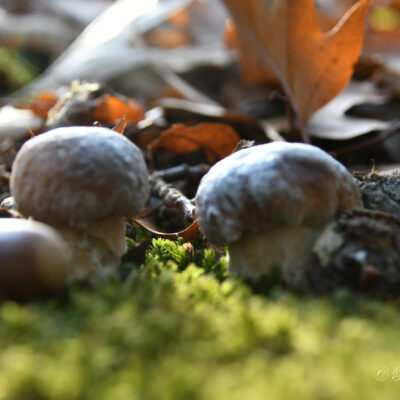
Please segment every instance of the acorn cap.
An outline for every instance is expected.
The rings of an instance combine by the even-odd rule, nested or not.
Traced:
[[[65,283],[69,267],[69,260],[67,250],[63,241],[55,230],[41,223],[28,220],[12,218],[2,218],[0,224],[0,295],[17,299],[27,299],[49,294],[61,288]]]
[[[226,243],[237,241],[245,231],[259,231],[266,228],[280,225],[299,226],[318,226],[332,220],[337,214],[361,205],[360,195],[354,179],[344,166],[322,150],[314,146],[296,143],[276,142],[241,150],[227,157],[214,165],[202,179],[196,195],[197,212],[201,229],[207,238],[213,243]]]
[[[124,136],[109,129],[96,127],[67,127],[53,130],[30,139],[20,149],[13,165],[10,183],[11,193],[15,198],[18,210],[25,216],[31,216],[38,220],[55,225],[62,224],[74,227],[84,227],[95,221],[113,217],[135,216],[144,206],[149,194],[148,173],[144,159],[139,149]]]

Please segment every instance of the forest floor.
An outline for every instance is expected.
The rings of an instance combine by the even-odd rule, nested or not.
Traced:
[[[399,300],[400,286],[400,156],[400,105],[398,87],[400,75],[389,68],[383,53],[381,62],[363,52],[347,89],[311,116],[305,128],[310,142],[335,156],[354,176],[360,191],[363,206],[337,217],[325,230],[308,269],[308,289],[300,292],[287,288],[283,282],[268,279],[257,283],[246,281],[230,272],[228,249],[210,244],[197,230],[192,201],[201,179],[211,166],[238,149],[278,140],[297,141],[299,134],[287,94],[283,94],[277,81],[248,82],[249,65],[238,67],[230,52],[199,49],[191,42],[199,31],[209,33],[210,26],[191,32],[193,14],[182,12],[142,32],[141,51],[154,53],[161,65],[136,65],[120,74],[118,62],[129,58],[123,45],[118,60],[113,59],[103,68],[90,69],[86,80],[75,81],[69,76],[81,74],[98,54],[82,41],[42,75],[38,75],[55,57],[46,47],[41,55],[28,39],[25,47],[13,50],[4,45],[1,68],[0,151],[0,201],[7,199],[0,211],[0,217],[21,218],[12,208],[9,183],[13,160],[21,147],[29,138],[58,127],[95,124],[118,130],[139,147],[145,157],[151,177],[152,192],[145,211],[136,221],[126,220],[127,250],[115,275],[101,282],[72,284],[53,296],[25,301],[2,297],[0,308],[0,400],[144,399],[148,400],[323,399],[397,399],[400,382]],[[4,2],[13,18],[23,12]],[[388,44],[390,51],[400,43],[393,33]],[[185,63],[185,72],[173,67],[175,60]],[[163,190],[179,196],[179,202],[168,197]],[[187,53],[176,53],[182,40]],[[195,14],[210,19],[214,12]],[[29,55],[30,64],[20,60]],[[78,19],[72,24],[77,31]]]

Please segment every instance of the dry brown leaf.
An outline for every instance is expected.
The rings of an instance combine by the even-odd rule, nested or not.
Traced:
[[[334,97],[345,87],[352,75],[354,66],[360,54],[363,40],[364,22],[370,0],[360,0],[347,12],[333,29],[326,33],[322,31],[319,25],[313,0],[250,0],[245,2],[241,0],[223,0],[230,10],[242,33],[250,38],[261,46],[264,57],[269,60],[270,65],[280,81],[287,95],[300,122],[305,122],[319,108],[328,102]]]
[[[277,83],[276,75],[273,72],[263,59],[262,56],[250,38],[246,35],[238,35],[237,26],[232,20],[228,20],[225,25],[225,42],[228,48],[233,49],[238,48],[240,53],[239,64],[243,81],[248,84],[264,84],[271,85]]]
[[[43,91],[35,97],[31,103],[27,107],[23,107],[31,110],[34,114],[43,118],[47,118],[48,111],[57,103],[58,99],[57,95],[51,91]]]
[[[323,139],[342,141],[353,139],[367,134],[373,131],[382,131],[390,128],[391,122],[370,118],[365,118],[348,116],[346,112],[353,106],[365,103],[374,104],[383,104],[389,99],[386,95],[380,92],[371,81],[360,82],[354,81],[348,85],[344,91],[331,102],[320,109],[311,117],[308,123],[308,131],[311,136],[316,138]]]
[[[187,126],[181,123],[173,125],[171,128],[163,132],[160,137],[149,144],[148,149],[152,152],[157,149],[162,148],[177,154],[181,154],[191,152],[203,148],[209,162],[213,163],[229,155],[235,148],[240,139],[238,135],[230,126],[219,123],[204,123],[193,126]]]
[[[105,124],[114,124],[118,119],[124,118],[127,123],[132,122],[137,122],[144,118],[144,112],[141,106],[132,99],[128,99],[124,100],[118,97],[110,95],[106,95],[100,98],[93,113],[93,118],[99,122]]]

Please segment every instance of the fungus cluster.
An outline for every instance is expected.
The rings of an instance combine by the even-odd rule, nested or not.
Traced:
[[[216,244],[227,243],[230,256],[230,270],[240,276],[256,280],[278,268],[284,281],[291,287],[305,287],[307,268],[311,263],[312,247],[323,228],[339,214],[361,205],[357,184],[346,168],[325,152],[311,145],[276,142],[239,151],[217,163],[202,179],[196,195],[196,205],[201,229],[207,238]],[[66,247],[52,242],[59,253],[67,253],[57,261],[59,270],[49,274],[49,287],[57,286],[60,280],[79,280],[102,277],[114,272],[125,249],[125,216],[135,216],[144,206],[149,194],[148,174],[145,162],[139,149],[125,137],[106,128],[90,127],[71,127],[56,129],[31,139],[23,145],[14,162],[10,182],[11,192],[15,199],[17,210],[23,215],[48,224],[57,230],[66,243]],[[39,264],[35,260],[29,270],[47,271],[49,263]],[[0,224],[0,248],[2,245],[2,229]]]
[[[263,275],[269,276],[275,268],[279,268],[283,281],[291,287],[300,288],[305,287],[307,268],[311,264],[312,246],[325,225],[339,214],[361,205],[360,195],[354,179],[345,167],[321,149],[310,145],[279,142],[275,142],[239,151],[217,163],[203,178],[199,186],[196,197],[197,211],[201,230],[210,241],[217,244],[227,243],[230,257],[230,270],[240,276],[258,281]]]
[[[114,271],[126,249],[125,240],[125,216],[135,216],[144,206],[149,193],[148,175],[146,165],[140,150],[125,137],[107,128],[89,127],[70,127],[56,129],[38,136],[26,142],[19,151],[13,165],[10,183],[11,193],[15,199],[18,211],[26,217],[31,217],[54,227],[66,241],[71,255],[71,268],[68,280],[79,280],[107,275]]]

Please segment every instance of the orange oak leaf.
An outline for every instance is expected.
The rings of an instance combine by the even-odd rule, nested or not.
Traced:
[[[258,47],[258,49],[278,78],[291,104],[299,123],[304,124],[315,111],[336,96],[346,85],[350,79],[353,72],[353,68],[361,52],[363,39],[365,17],[370,0],[359,0],[341,19],[329,32],[324,33],[319,26],[315,6],[313,0],[224,0],[243,35],[247,35]]]
[[[209,162],[213,163],[229,155],[235,148],[240,139],[238,135],[230,126],[219,123],[203,123],[193,126],[187,126],[181,123],[176,123],[169,129],[164,131],[160,137],[156,139],[148,145],[148,149],[151,151],[161,148],[168,150],[176,154],[181,154],[191,152],[203,148]]]

